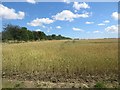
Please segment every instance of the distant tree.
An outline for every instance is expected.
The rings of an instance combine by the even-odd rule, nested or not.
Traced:
[[[28,34],[29,38],[30,41],[34,40],[34,35],[32,31],[28,30]]]
[[[62,38],[62,36],[60,35],[58,35],[58,40],[61,40]]]
[[[47,40],[52,40],[52,39],[51,35],[48,35],[47,38]]]
[[[45,39],[46,41],[47,37],[46,39],[46,34],[44,32],[38,31],[38,35],[40,40]]]
[[[54,34],[50,35],[47,36],[44,32],[40,31],[31,31],[26,29],[28,28],[24,27],[20,27],[16,25],[15,25],[8,24],[3,27],[2,36],[2,40],[5,41],[12,40],[16,41],[14,40],[21,41],[25,41],[40,40],[58,40],[65,39],[69,39],[71,38],[60,36],[62,35],[58,35],[58,36]]]
[[[34,31],[33,32],[34,39],[35,41],[40,39],[39,38],[38,32]]]
[[[2,29],[4,30],[2,34],[3,34],[3,39],[12,40],[17,40],[18,36],[18,32],[20,29],[20,27],[16,25],[7,24],[9,25],[7,25]]]
[[[27,30],[27,28],[25,27],[20,28],[23,30]]]
[[[51,39],[56,39],[56,35],[54,34],[53,33],[51,37],[53,38]]]
[[[21,34],[18,36],[21,36],[21,40],[26,41],[30,40],[29,39],[28,31],[27,28],[23,27],[22,27],[20,31],[21,31]]]

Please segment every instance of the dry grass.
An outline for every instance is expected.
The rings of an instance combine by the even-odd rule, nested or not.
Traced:
[[[26,79],[33,80],[40,80],[56,82],[67,82],[72,80],[80,81],[81,79],[85,80],[88,79],[90,80],[95,79],[97,80],[99,76],[99,80],[108,80],[117,79],[118,63],[118,46],[117,39],[107,39],[105,40],[91,40],[67,41],[61,40],[63,41],[49,41],[33,42],[14,44],[3,44],[3,77],[6,78],[10,78],[26,80]]]

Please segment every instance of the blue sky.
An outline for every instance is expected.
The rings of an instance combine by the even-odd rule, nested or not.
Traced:
[[[34,3],[22,2],[4,2],[0,8],[4,10],[3,11],[0,15],[3,19],[2,25],[3,24],[10,23],[16,25],[23,26],[21,27],[26,27],[30,30],[39,30],[44,32],[48,35],[55,34],[59,34],[73,38],[111,38],[118,37],[118,28],[117,30],[118,19],[117,14],[118,16],[118,3],[116,2],[92,2],[73,2],[69,3],[63,2],[39,2],[32,4]]]

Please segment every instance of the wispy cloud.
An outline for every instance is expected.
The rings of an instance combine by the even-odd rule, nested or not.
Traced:
[[[37,31],[37,32],[42,30],[39,29],[34,30]]]
[[[94,22],[85,22],[85,24],[94,24]]]
[[[98,30],[94,30],[96,31],[93,31],[93,33],[102,33],[102,32]]]
[[[111,23],[110,22],[109,20],[104,20],[103,22],[98,24],[98,26],[103,26],[107,24],[107,23]]]
[[[75,31],[78,31],[83,32],[85,30],[81,30],[83,29],[73,27],[72,29]]]
[[[62,1],[68,4],[70,3],[70,0],[64,0]]]
[[[105,21],[102,22],[104,23],[109,23],[110,21],[109,20],[105,20]]]
[[[50,25],[50,27],[47,27],[47,32],[49,32],[53,29]]]
[[[37,2],[34,0],[25,0],[29,3],[35,4]]]
[[[57,29],[61,29],[63,27],[59,26],[56,26]]]
[[[104,26],[106,24],[102,23],[99,23],[98,26]]]

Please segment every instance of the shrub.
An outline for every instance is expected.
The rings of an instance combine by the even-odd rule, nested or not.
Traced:
[[[93,86],[96,88],[105,88],[105,85],[102,83],[98,82],[99,83],[95,83],[97,84]]]

